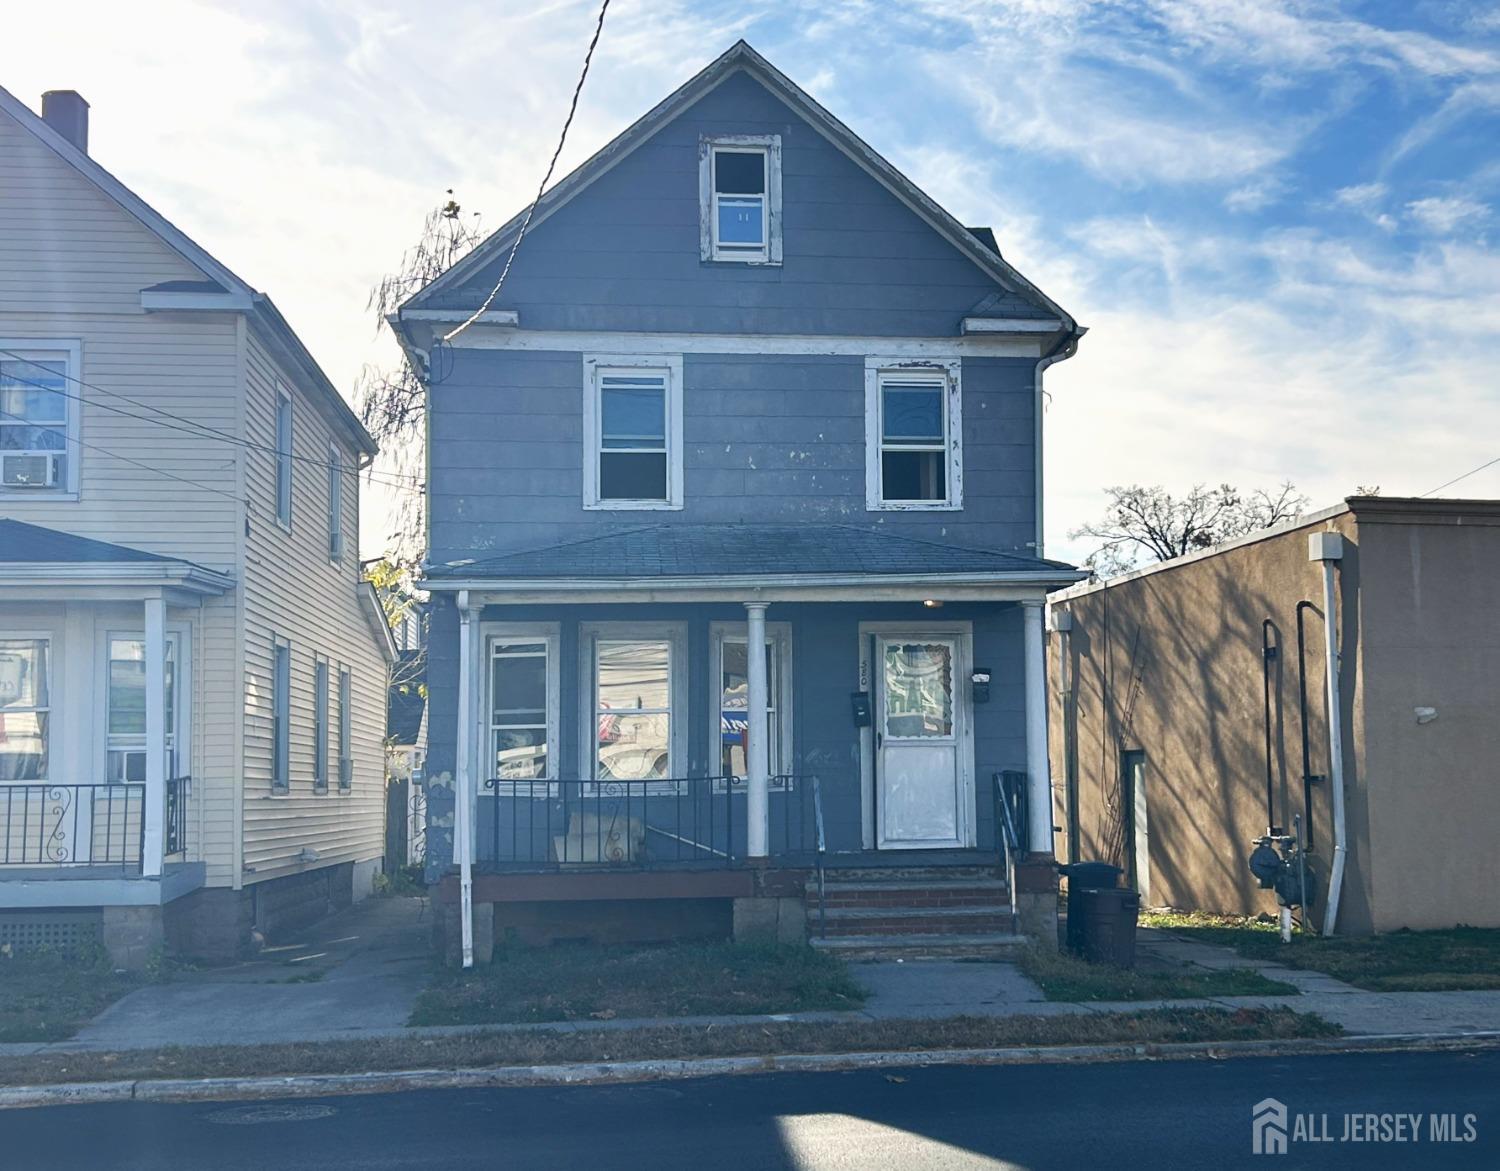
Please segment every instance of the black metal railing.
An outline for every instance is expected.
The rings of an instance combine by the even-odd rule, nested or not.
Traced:
[[[993,789],[996,835],[1003,865],[1007,852],[1017,856],[1029,849],[1029,824],[1027,806],[1027,773],[1015,770],[1004,770],[993,775]]]
[[[480,864],[497,869],[532,870],[602,868],[668,869],[725,868],[743,864],[747,854],[747,817],[744,778],[734,776],[587,781],[488,779],[482,786],[476,821]],[[769,779],[768,853],[784,865],[821,867],[824,842],[817,778],[781,774]]]
[[[826,938],[826,886],[824,860],[826,849],[826,839],[819,778],[815,776],[810,779],[815,825],[815,866],[819,900],[819,927],[820,937]]]
[[[0,784],[0,867],[62,867],[113,866],[139,871],[144,856],[145,786],[139,783],[117,782],[90,784]],[[164,855],[185,853],[190,777],[177,777],[165,782]]]

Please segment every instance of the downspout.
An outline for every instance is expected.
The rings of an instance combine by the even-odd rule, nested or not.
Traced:
[[[1033,547],[1036,558],[1044,557],[1044,453],[1043,430],[1044,398],[1044,373],[1052,364],[1066,360],[1076,353],[1080,339],[1088,330],[1071,323],[1071,331],[1063,336],[1049,352],[1038,360],[1034,374],[1034,522],[1035,526]]]
[[[1061,728],[1064,799],[1066,807],[1068,863],[1079,861],[1079,831],[1076,754],[1073,738],[1075,687],[1071,665],[1071,647],[1072,617],[1069,609],[1048,605],[1049,628],[1058,635],[1057,687]]]
[[[472,814],[474,809],[471,770],[471,739],[473,615],[468,591],[461,591],[456,598],[460,623],[455,775],[455,804],[453,826],[453,844],[460,870],[460,920],[462,968],[472,968],[474,961],[473,902],[473,843]]]
[[[1330,768],[1333,850],[1323,935],[1331,936],[1335,929],[1347,856],[1343,753],[1340,654],[1338,644],[1338,619],[1336,566],[1343,558],[1343,538],[1339,533],[1316,532],[1309,535],[1309,560],[1322,563],[1328,732],[1330,743]]]

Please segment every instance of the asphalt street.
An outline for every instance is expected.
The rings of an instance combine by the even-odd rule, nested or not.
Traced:
[[[900,1071],[765,1075],[618,1086],[445,1091],[242,1103],[126,1103],[0,1112],[0,1168],[168,1171],[238,1171],[242,1169],[528,1168],[645,1171],[754,1168],[839,1169],[1096,1168],[1146,1166],[1154,1168],[1494,1168],[1500,1165],[1500,1050],[1462,1053],[1354,1054],[1290,1058],[987,1067],[916,1067]],[[1290,1111],[1288,1153],[1252,1155],[1251,1110],[1267,1096],[1282,1100]],[[1373,1140],[1403,1134],[1405,1141],[1342,1142],[1347,1112]],[[1473,1141],[1431,1141],[1432,1114],[1452,1119],[1453,1134]],[[1406,1122],[1380,1124],[1381,1116],[1408,1115]]]

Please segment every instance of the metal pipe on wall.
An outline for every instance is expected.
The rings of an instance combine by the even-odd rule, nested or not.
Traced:
[[[1337,566],[1343,556],[1343,538],[1338,533],[1318,532],[1309,535],[1309,558],[1322,564],[1323,585],[1325,670],[1327,693],[1333,850],[1323,934],[1332,936],[1336,925],[1347,854],[1343,754],[1340,656],[1338,643]]]

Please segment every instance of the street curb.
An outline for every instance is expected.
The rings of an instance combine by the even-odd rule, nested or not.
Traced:
[[[670,1080],[776,1072],[828,1072],[949,1065],[1056,1064],[1114,1061],[1284,1056],[1383,1051],[1435,1051],[1500,1048],[1500,1031],[1465,1034],[1400,1034],[1297,1040],[1197,1042],[857,1052],[840,1054],[801,1054],[565,1064],[446,1070],[438,1069],[296,1076],[87,1082],[0,1088],[0,1109],[131,1101],[176,1102],[302,1097],[435,1089],[552,1086]]]

